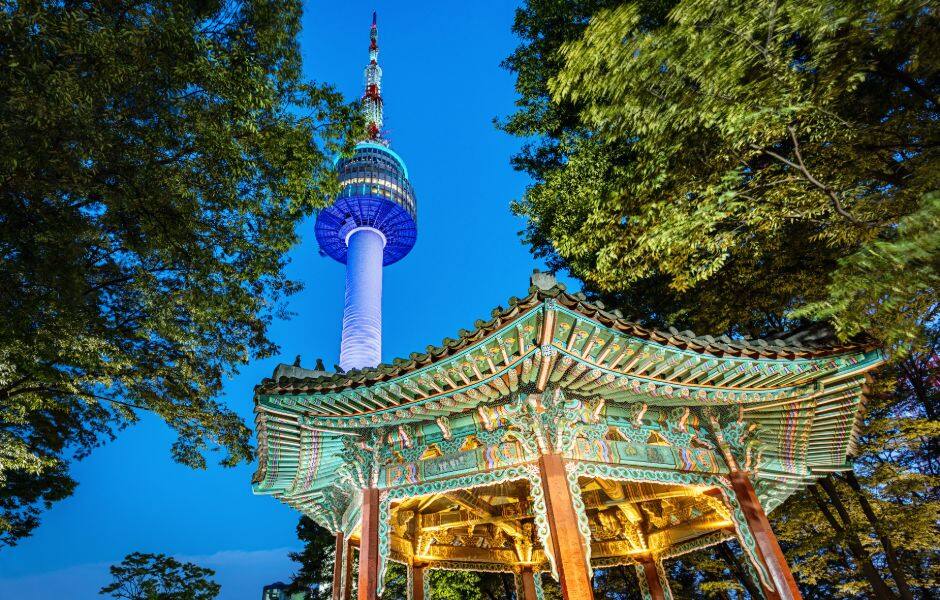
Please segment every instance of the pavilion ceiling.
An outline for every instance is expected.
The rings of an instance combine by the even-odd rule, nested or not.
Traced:
[[[400,562],[425,564],[432,567],[453,562],[477,563],[486,571],[531,564],[541,570],[549,570],[546,554],[534,530],[534,515],[528,482],[515,481],[464,491],[407,498],[391,507],[391,556]],[[580,484],[592,540],[592,556],[597,563],[618,559],[626,563],[639,556],[645,556],[716,533],[725,533],[733,525],[726,506],[705,488],[660,484],[626,483],[586,477]]]

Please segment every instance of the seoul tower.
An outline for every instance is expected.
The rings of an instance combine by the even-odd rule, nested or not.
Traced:
[[[341,189],[333,204],[319,212],[314,230],[322,252],[346,265],[346,281],[340,361],[340,367],[345,371],[377,366],[381,361],[381,308],[383,267],[397,262],[409,253],[416,241],[417,230],[415,197],[404,161],[389,148],[389,142],[382,138],[383,104],[381,92],[382,71],[378,64],[378,42],[376,16],[374,12],[370,34],[369,63],[365,70],[365,91],[362,104],[367,126],[367,137],[356,145],[353,156],[339,161],[337,166]]]

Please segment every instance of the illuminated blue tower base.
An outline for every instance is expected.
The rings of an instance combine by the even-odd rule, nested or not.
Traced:
[[[381,322],[382,268],[403,258],[415,244],[417,232],[415,199],[405,164],[399,156],[381,143],[369,141],[358,144],[353,157],[339,161],[338,170],[342,190],[334,203],[319,213],[316,224],[316,234],[321,251],[347,266],[340,367],[346,371],[377,366],[381,361]]]
[[[347,263],[345,297],[340,363],[344,370],[359,369],[381,363],[381,310],[383,254],[386,243],[384,235],[378,230],[366,226],[352,230],[348,237]]]

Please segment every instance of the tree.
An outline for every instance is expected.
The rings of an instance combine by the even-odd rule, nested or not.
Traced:
[[[161,554],[147,554],[136,552],[126,556],[120,564],[111,566],[110,571],[114,582],[100,589],[99,594],[130,600],[211,600],[220,594],[221,587],[211,579],[215,573],[210,569],[200,567],[192,563],[182,563],[171,557]]]
[[[429,573],[431,592],[429,600],[499,600],[511,597],[513,587],[511,581],[511,576],[500,573],[461,571],[433,570]]]
[[[240,418],[216,398],[224,380],[250,359],[272,355],[277,350],[266,334],[270,321],[285,314],[284,299],[300,287],[284,275],[285,254],[297,241],[296,226],[337,189],[330,162],[362,124],[333,89],[302,81],[297,40],[301,10],[300,0],[155,0],[84,3],[26,0],[6,5],[0,13],[0,181],[0,411],[0,544],[13,544],[36,527],[41,510],[73,492],[68,465],[137,420],[141,411],[154,413],[179,434],[171,452],[176,461],[198,468],[205,468],[207,451],[223,450],[222,464],[231,465],[250,458],[249,431]]]
[[[292,577],[290,586],[293,591],[305,591],[307,600],[317,600],[331,598],[329,590],[332,586],[335,548],[335,538],[328,530],[319,525],[307,516],[302,516],[297,526],[297,537],[304,544],[301,552],[293,552],[289,554],[291,560],[299,564],[299,568]]]
[[[528,142],[513,162],[534,180],[513,210],[528,219],[524,240],[555,270],[565,269],[584,283],[584,291],[643,323],[739,336],[773,335],[794,327],[814,336],[828,335],[830,324],[843,339],[864,332],[885,342],[893,360],[872,381],[853,472],[831,477],[815,492],[796,494],[770,516],[807,598],[930,597],[936,579],[938,491],[937,352],[938,210],[937,159],[938,135],[937,10],[917,2],[765,2],[728,4],[681,1],[601,2],[530,0],[517,12],[514,30],[523,42],[505,63],[517,75],[518,110],[499,126]],[[701,551],[681,558],[672,569],[685,593],[704,598],[734,593],[748,584],[726,556]]]
[[[940,518],[940,474],[934,449],[940,436],[940,425],[934,411],[940,388],[936,373],[939,334],[934,326],[925,332],[925,342],[915,351],[889,365],[870,391],[854,471],[826,477],[807,495],[796,497],[781,506],[775,519],[779,537],[790,547],[788,554],[798,562],[802,579],[810,584],[832,590],[828,597],[868,597],[870,589],[880,598],[931,598],[940,569],[940,549],[936,543],[936,524]]]
[[[623,565],[602,569],[594,569],[594,575],[592,581],[595,600],[639,600],[643,598],[639,586],[637,573],[633,565]],[[543,587],[546,597],[555,600],[561,600],[563,596],[559,584],[547,573],[543,578]]]
[[[688,2],[633,2],[597,12],[586,27],[584,15],[568,14],[582,34],[557,39],[549,66],[531,67],[514,53],[510,67],[518,70],[524,108],[505,125],[512,133],[543,133],[551,141],[516,160],[537,178],[515,210],[530,219],[526,238],[535,249],[601,293],[638,295],[636,290],[656,290],[667,316],[696,325],[746,326],[767,321],[767,313],[782,305],[792,317],[827,318],[844,337],[866,330],[890,344],[909,344],[937,313],[938,252],[937,141],[938,60],[931,52],[938,18],[936,11],[916,2],[801,3],[768,1],[739,6]],[[741,305],[730,291],[746,287],[763,300]],[[684,305],[705,305],[703,317],[690,316]],[[527,24],[540,34],[556,30],[551,23]],[[525,118],[543,119],[540,127],[520,127]],[[543,38],[526,47],[552,47]],[[540,112],[525,103],[551,107]]]

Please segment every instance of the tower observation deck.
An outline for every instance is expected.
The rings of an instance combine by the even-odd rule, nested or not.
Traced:
[[[341,189],[333,204],[319,212],[314,230],[322,252],[346,265],[346,283],[340,361],[340,367],[346,371],[377,366],[381,361],[381,307],[383,267],[398,261],[408,254],[416,242],[417,230],[416,200],[404,161],[388,147],[388,142],[382,138],[383,104],[381,93],[381,69],[378,64],[377,22],[374,12],[370,35],[370,61],[365,70],[365,92],[363,98],[363,110],[367,125],[367,138],[356,145],[353,156],[340,160],[337,165]]]

